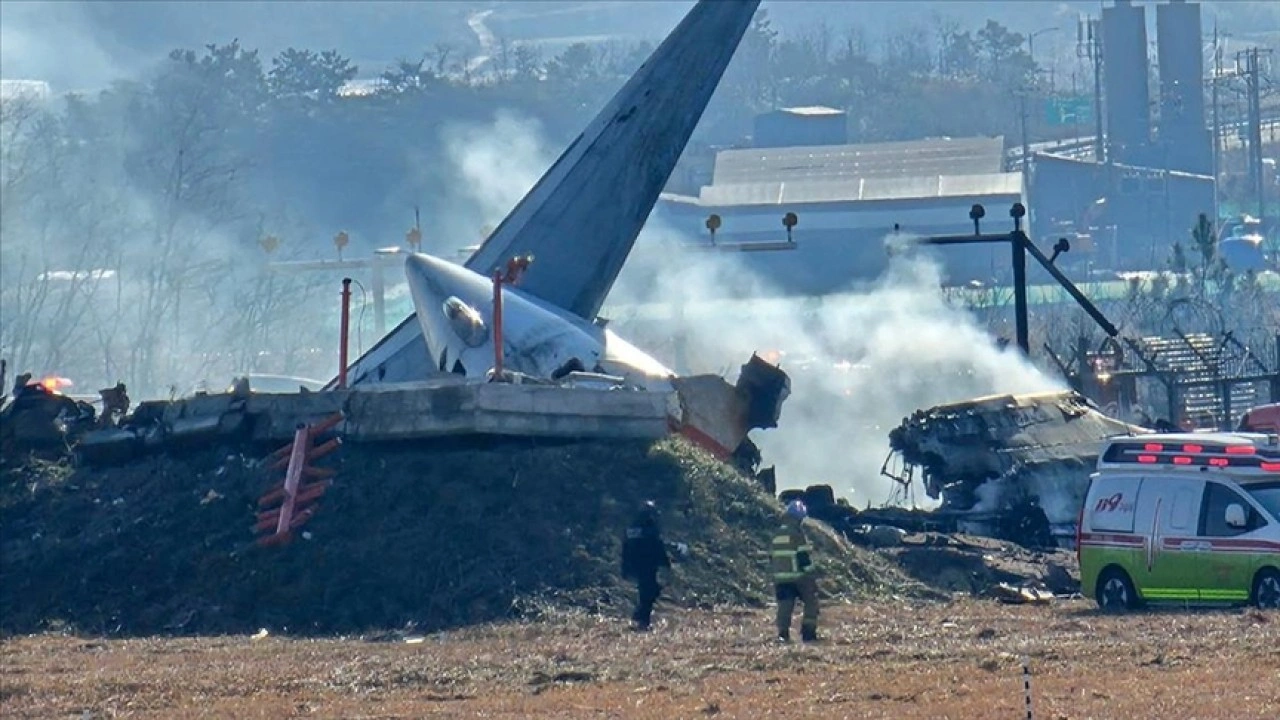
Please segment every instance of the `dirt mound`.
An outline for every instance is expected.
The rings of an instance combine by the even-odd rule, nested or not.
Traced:
[[[306,529],[311,536],[279,549],[256,548],[249,533],[257,499],[270,482],[259,461],[226,451],[150,459],[124,467],[92,471],[42,463],[7,470],[0,479],[0,630],[25,633],[61,622],[85,631],[128,634],[242,632],[264,627],[295,633],[341,633],[413,625],[426,630],[536,613],[550,603],[616,613],[632,596],[617,576],[621,531],[637,503],[648,497],[660,502],[667,539],[689,543],[693,556],[676,570],[672,599],[686,607],[765,603],[770,593],[761,556],[779,515],[776,501],[752,482],[681,441],[505,446],[429,449],[347,446],[334,456],[339,475]],[[911,586],[888,562],[826,533],[815,533],[826,573],[825,590],[841,594],[874,594]]]

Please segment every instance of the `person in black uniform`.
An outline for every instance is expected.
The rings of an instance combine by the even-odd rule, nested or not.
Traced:
[[[661,592],[658,576],[660,570],[669,571],[671,564],[659,529],[656,505],[650,500],[641,505],[633,520],[627,528],[622,553],[622,576],[637,583],[638,597],[632,617],[632,629],[640,632],[649,630],[653,607]]]

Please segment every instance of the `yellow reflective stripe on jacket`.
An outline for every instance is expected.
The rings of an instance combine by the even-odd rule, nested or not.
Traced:
[[[770,568],[775,583],[793,582],[807,576],[808,571],[799,567],[799,553],[812,553],[812,547],[795,534],[784,528],[783,533],[775,536],[772,541],[770,554],[771,562]]]

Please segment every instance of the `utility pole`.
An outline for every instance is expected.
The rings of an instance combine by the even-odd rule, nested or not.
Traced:
[[[1030,196],[1031,185],[1030,164],[1030,152],[1028,130],[1027,90],[1020,94],[1021,161],[1021,176],[1024,199],[1028,205],[1032,206]]]
[[[1243,73],[1246,85],[1247,121],[1249,133],[1249,152],[1248,157],[1249,177],[1256,199],[1258,216],[1265,224],[1266,218],[1265,175],[1263,167],[1260,100],[1261,96],[1261,55],[1270,54],[1270,50],[1263,50],[1255,47],[1237,53],[1237,66],[1243,59],[1244,67]]]
[[[1021,168],[1024,178],[1025,183],[1028,176],[1030,164],[1030,155],[1028,129],[1027,95],[1029,91],[1025,90],[1019,96],[1020,118],[1021,146]]]
[[[1033,73],[1035,70],[1034,38],[1038,35],[1057,31],[1061,28],[1054,26],[1036,30],[1028,34],[1028,52],[1033,68]]]
[[[1030,149],[1029,145],[1027,95],[1038,85],[1038,67],[1035,62],[1034,45],[1034,40],[1037,35],[1058,31],[1060,27],[1054,26],[1036,30],[1028,34],[1028,55],[1031,62],[1031,69],[1032,77],[1020,97],[1021,158],[1021,168],[1024,199],[1028,205],[1034,206],[1030,201],[1031,178],[1030,173]]]
[[[1028,251],[1040,260],[1044,257],[1030,240],[1022,225],[1023,219],[1027,214],[1025,206],[1021,202],[1012,204],[1009,214],[1014,223],[1014,232],[1003,234],[982,234],[980,224],[985,214],[985,208],[980,204],[973,205],[969,214],[974,226],[974,233],[970,235],[925,237],[916,242],[927,245],[953,245],[1009,243],[1011,248],[1011,262],[1013,273],[1015,308],[1015,343],[1025,356],[1030,356],[1027,288],[1026,283],[1026,262]],[[1057,271],[1052,268],[1046,268],[1052,273]]]
[[[1105,150],[1103,130],[1103,109],[1102,80],[1103,64],[1101,22],[1096,18],[1083,17],[1079,19],[1077,30],[1077,56],[1088,59],[1093,64],[1094,78],[1095,147],[1095,160],[1100,164],[1109,157]]]
[[[1211,81],[1211,91],[1213,134],[1213,147],[1212,162],[1214,182],[1214,218],[1215,226],[1221,221],[1220,208],[1220,194],[1218,185],[1221,177],[1221,131],[1219,107],[1219,84],[1222,73],[1222,59],[1223,55],[1217,23],[1215,20],[1214,33],[1214,60],[1213,73]]]
[[[1015,281],[1015,320],[1018,347],[1029,356],[1028,316],[1025,272],[1027,254],[1034,258],[1048,274],[1053,277],[1110,338],[1123,340],[1134,354],[1150,366],[1142,348],[1128,338],[1121,338],[1118,329],[1105,316],[1054,263],[1061,254],[1070,250],[1070,242],[1062,237],[1054,244],[1052,256],[1045,255],[1029,238],[1022,228],[1021,221],[1026,214],[1025,206],[1015,202],[1009,213],[1014,222],[1014,230],[1006,234],[983,234],[979,225],[986,212],[981,204],[973,205],[969,214],[974,226],[973,235],[932,236],[916,239],[919,244],[939,246],[1010,243],[1015,249],[1012,257]]]

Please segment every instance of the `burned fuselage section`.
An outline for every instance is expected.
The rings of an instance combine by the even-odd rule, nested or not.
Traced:
[[[920,478],[928,497],[942,501],[940,511],[964,513],[974,531],[995,536],[994,528],[1009,527],[1008,515],[1041,512],[1056,538],[1071,536],[1078,511],[1104,440],[1117,435],[1145,433],[1149,430],[1108,417],[1082,395],[1071,390],[1022,395],[990,396],[918,411],[890,433],[890,446],[903,471],[890,476],[906,486]]]

